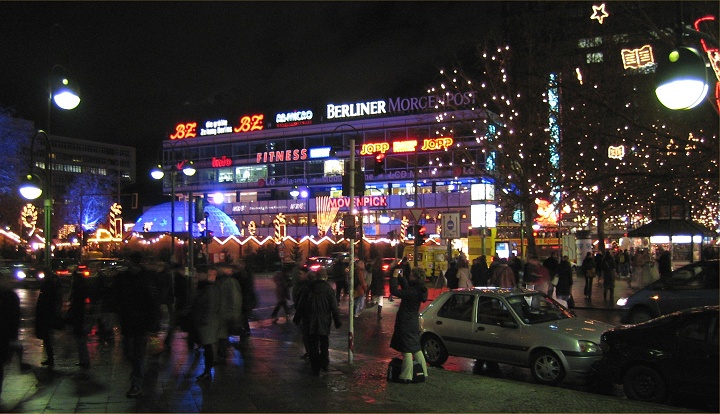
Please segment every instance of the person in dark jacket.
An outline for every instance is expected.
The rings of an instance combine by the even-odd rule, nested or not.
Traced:
[[[596,269],[594,259],[591,252],[587,252],[587,253],[581,265],[581,270],[583,273],[585,280],[584,294],[586,299],[590,300],[592,295],[592,286],[593,280],[596,275]]]
[[[444,275],[448,289],[458,289],[459,281],[457,277],[458,270],[457,265],[455,260],[451,260],[449,264],[447,270]],[[392,295],[392,290],[391,293]]]
[[[601,264],[602,264],[603,293],[603,297],[606,302],[608,299],[608,293],[610,303],[614,302],[614,292],[616,271],[615,270],[616,265],[615,260],[610,252],[606,250],[603,256]]]
[[[563,256],[561,261],[559,264],[557,269],[558,281],[555,291],[557,298],[565,301],[568,305],[568,307],[572,307],[570,296],[571,296],[571,288],[573,283],[572,274],[572,267],[569,261],[569,256]]]
[[[671,275],[672,271],[670,252],[661,248],[660,247],[659,252],[658,260],[657,265],[658,263],[658,271],[660,279],[666,279]]]
[[[214,364],[214,347],[216,342],[220,315],[220,290],[216,283],[217,270],[206,265],[200,265],[196,270],[196,274],[198,278],[197,288],[190,309],[190,314],[193,319],[192,326],[192,335],[195,342],[203,347],[205,367],[203,373],[196,379],[203,380],[211,378],[211,371]]]
[[[130,376],[131,387],[125,395],[129,398],[138,397],[142,392],[142,384],[145,371],[148,337],[151,332],[157,332],[159,328],[160,309],[155,277],[151,270],[140,267],[139,262],[139,257],[133,256],[129,267],[115,276],[112,287],[112,292],[117,308],[119,322],[123,339],[123,349],[124,355],[131,364],[132,368]]]
[[[71,328],[74,339],[75,339],[78,352],[79,361],[76,365],[86,369],[90,366],[89,354],[87,341],[91,326],[89,322],[91,318],[89,306],[86,303],[89,296],[89,286],[81,271],[75,270],[72,275],[71,281],[70,302],[68,313],[67,321]]]
[[[402,277],[394,273],[390,280],[390,293],[402,300],[397,311],[393,334],[390,343],[390,347],[403,354],[403,362],[399,380],[406,383],[411,383],[413,376],[413,358],[421,363],[424,374],[427,378],[427,367],[420,343],[420,335],[419,314],[420,304],[428,300],[428,292],[423,280],[421,280],[417,268]]]
[[[20,323],[20,303],[18,295],[12,290],[12,283],[8,276],[0,274],[0,372],[0,395],[2,392],[2,387],[4,376],[4,367],[12,358],[13,343],[18,340],[18,334]]]
[[[237,279],[240,286],[242,298],[241,332],[240,336],[243,340],[250,336],[250,329],[249,320],[253,311],[257,306],[257,298],[253,274],[248,269],[244,259],[240,259],[237,264],[236,272],[232,276]]]
[[[542,264],[548,271],[549,275],[549,281],[547,284],[547,294],[549,297],[553,297],[554,291],[555,286],[550,282],[557,274],[557,268],[559,264],[557,253],[553,251],[550,256],[545,259]]]
[[[54,365],[54,330],[60,328],[62,305],[62,291],[59,285],[57,275],[49,269],[44,269],[45,277],[40,288],[39,294],[36,305],[35,326],[35,333],[36,337],[42,340],[47,359],[40,364],[52,368]]]
[[[324,278],[323,273],[318,273],[319,278],[311,281],[303,287],[299,295],[296,311],[293,322],[300,325],[303,333],[307,338],[308,349],[310,364],[314,375],[319,375],[320,370],[327,371],[329,367],[329,335],[333,321],[336,329],[341,328],[340,314],[334,291]]]
[[[475,258],[472,265],[470,270],[471,274],[471,281],[474,286],[486,286],[488,279],[488,268],[485,255],[480,256]]]

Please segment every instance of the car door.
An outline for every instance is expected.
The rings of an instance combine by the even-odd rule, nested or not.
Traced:
[[[673,388],[678,391],[707,396],[717,394],[718,389],[718,312],[688,315],[673,332],[671,340],[671,347],[672,357],[668,359],[670,364],[667,376],[677,383]]]
[[[476,322],[473,327],[473,345],[478,359],[484,359],[516,365],[524,365],[526,358],[527,347],[522,344],[522,333],[519,325],[506,302],[498,297],[480,295],[478,299]]]
[[[449,355],[471,357],[473,353],[472,333],[473,327],[473,319],[476,295],[471,293],[456,292],[451,295],[443,304],[437,313],[432,330],[441,337]]]

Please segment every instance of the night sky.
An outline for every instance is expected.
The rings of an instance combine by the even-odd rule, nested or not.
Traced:
[[[2,53],[0,80],[0,106],[15,110],[16,116],[35,121],[37,128],[45,128],[47,115],[46,82],[53,64],[65,66],[81,87],[82,103],[70,113],[53,107],[50,134],[135,146],[138,150],[138,180],[143,181],[157,158],[160,145],[178,122],[212,120],[259,112],[271,116],[276,112],[310,108],[320,110],[324,104],[402,96],[419,96],[438,78],[438,69],[459,60],[472,61],[473,49],[500,18],[500,2],[68,2],[4,2],[0,3],[0,49]],[[58,22],[60,29],[50,30]]]

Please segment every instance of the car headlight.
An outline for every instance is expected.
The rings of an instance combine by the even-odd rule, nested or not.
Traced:
[[[582,340],[578,341],[579,348],[581,353],[588,354],[594,354],[601,353],[601,350],[599,346],[593,342],[591,341],[587,341]]]
[[[26,275],[24,271],[20,270],[19,269],[16,273],[16,278],[20,280],[26,278]]]
[[[621,307],[624,307],[627,303],[628,302],[628,298],[624,297],[621,297],[621,298],[617,300],[616,304]]]
[[[39,271],[41,272],[38,272],[37,277],[39,279],[43,279],[44,277],[45,276],[43,271]]]

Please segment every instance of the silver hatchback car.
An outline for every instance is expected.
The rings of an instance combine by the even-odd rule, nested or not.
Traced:
[[[530,368],[533,376],[540,384],[555,385],[560,383],[569,372],[582,376],[588,374],[593,363],[603,358],[599,347],[601,334],[614,326],[601,322],[579,318],[557,302],[540,292],[516,288],[512,289],[488,287],[477,287],[470,289],[458,289],[445,292],[428,306],[420,315],[422,349],[428,364],[441,366],[450,355]]]

